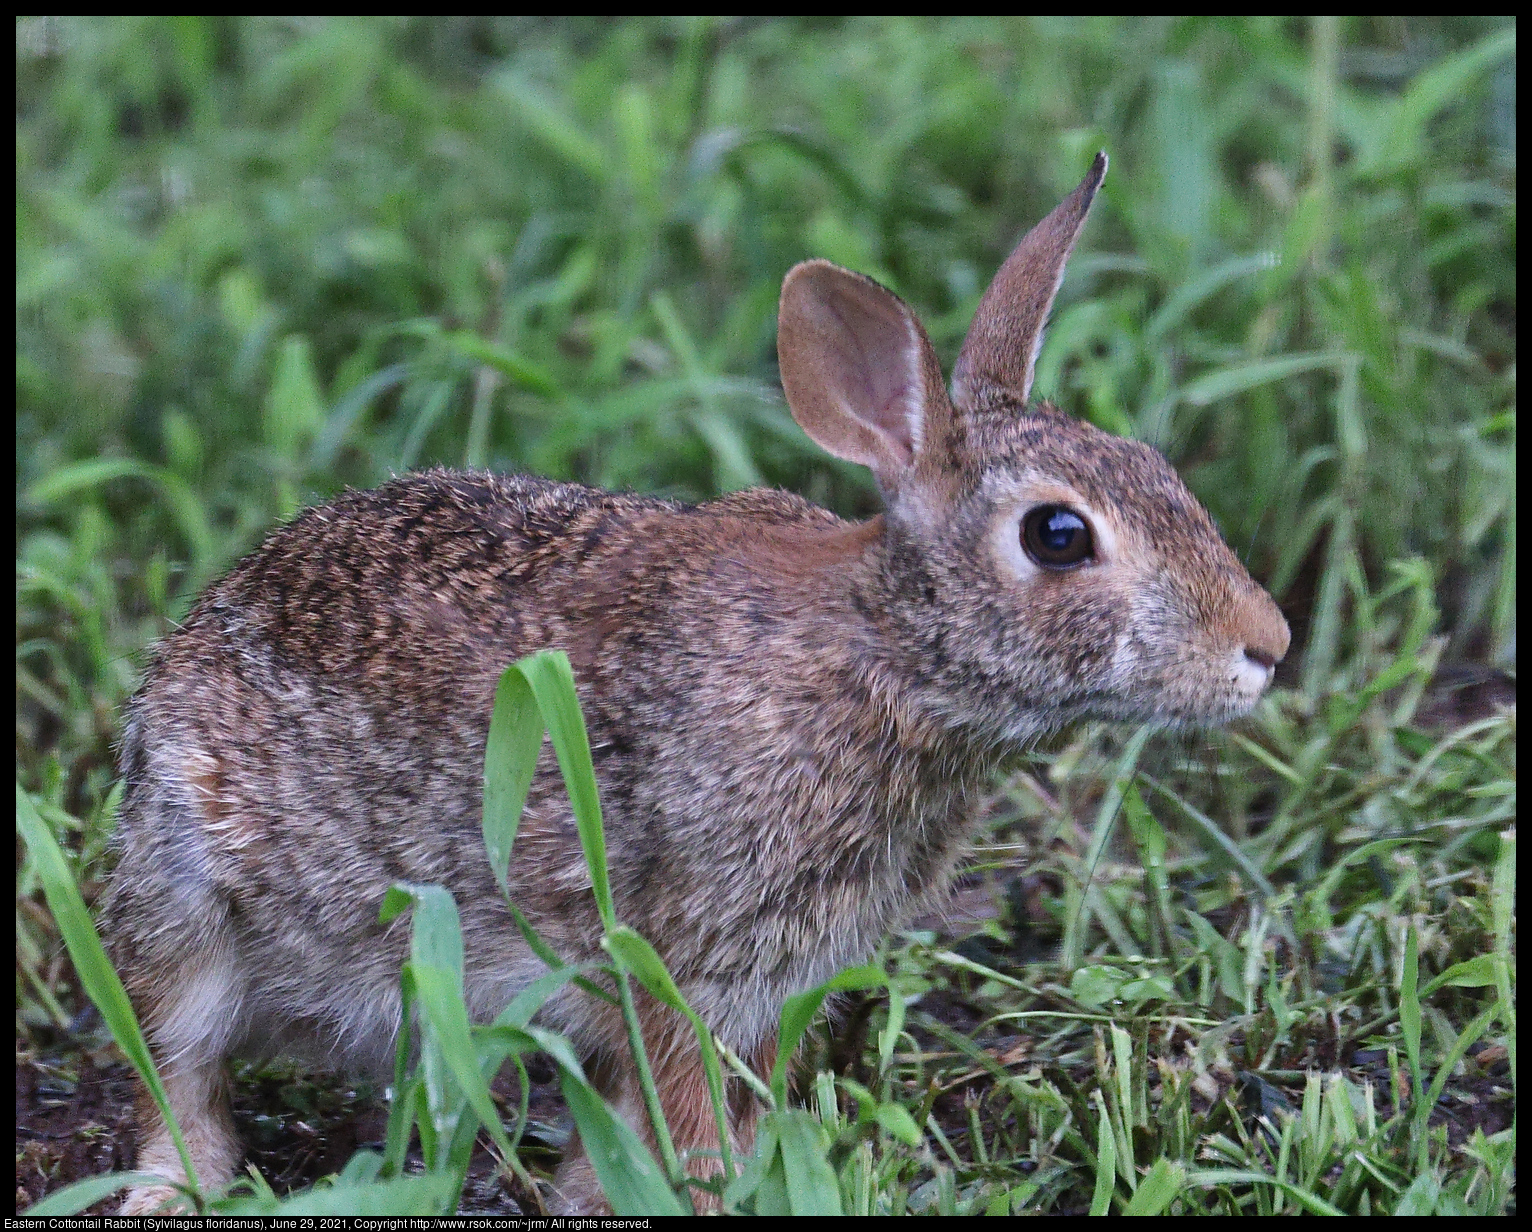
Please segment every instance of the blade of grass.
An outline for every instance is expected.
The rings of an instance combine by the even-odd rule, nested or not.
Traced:
[[[1424,1097],[1424,1089],[1421,1050],[1421,1008],[1418,992],[1418,941],[1414,922],[1408,925],[1399,996],[1399,1017],[1411,1078],[1412,1114],[1417,1152],[1416,1170],[1423,1173],[1429,1167],[1427,1129],[1430,1106]]]
[[[1081,963],[1085,942],[1087,893],[1093,874],[1106,848],[1125,793],[1132,781],[1139,757],[1152,732],[1152,726],[1145,724],[1139,727],[1129,739],[1114,767],[1111,781],[1098,809],[1089,844],[1081,863],[1081,896],[1076,910],[1067,922],[1061,949],[1061,957],[1065,971],[1071,971]]]
[[[610,932],[617,923],[610,889],[599,795],[594,775],[588,739],[580,709],[571,664],[563,651],[544,651],[518,661],[513,667],[525,678],[542,713],[568,791],[584,853],[592,875],[593,888],[605,931]]]
[[[165,1178],[155,1174],[140,1172],[118,1172],[100,1176],[92,1176],[65,1186],[49,1194],[38,1202],[20,1213],[25,1217],[54,1217],[74,1215],[130,1186],[164,1185]]]
[[[220,1216],[260,1216],[268,1218],[338,1216],[361,1218],[439,1216],[454,1205],[457,1195],[455,1178],[449,1173],[436,1172],[347,1185],[317,1186],[276,1202],[266,1199],[237,1199],[217,1209]]]
[[[1215,821],[1147,774],[1139,774],[1142,781],[1152,789],[1174,803],[1210,842],[1217,847],[1263,897],[1269,899],[1275,896],[1276,889],[1261,870],[1228,834]]]
[[[1512,949],[1516,877],[1516,836],[1514,830],[1505,830],[1500,836],[1500,849],[1492,875],[1491,894],[1491,910],[1495,942],[1495,983],[1504,1026],[1513,1097],[1517,1091],[1516,1016],[1512,987],[1513,956]]]
[[[778,1052],[770,1080],[771,1089],[778,1109],[786,1108],[787,1071],[792,1056],[826,996],[833,992],[887,986],[887,975],[876,966],[866,965],[843,972],[815,988],[785,999],[779,1018]]]
[[[1162,1158],[1157,1160],[1149,1172],[1140,1183],[1132,1198],[1123,1210],[1124,1216],[1159,1216],[1180,1193],[1186,1182],[1186,1167],[1180,1162]]]
[[[18,781],[17,788],[17,825],[32,857],[47,900],[85,992],[100,1011],[112,1035],[148,1089],[171,1136],[181,1162],[189,1189],[198,1190],[195,1168],[124,987],[110,963],[59,846]]]
[[[546,725],[567,790],[606,936],[610,937],[618,926],[609,881],[602,815],[587,734],[568,657],[563,651],[542,651],[512,665],[526,680]],[[657,1092],[626,967],[619,952],[612,953],[617,967],[617,990],[644,1102],[667,1175],[678,1188],[685,1182]],[[522,723],[522,733],[531,729]]]
[[[660,957],[643,937],[631,928],[620,926],[603,939],[603,946],[618,956],[656,1000],[686,1017],[695,1032],[702,1055],[704,1071],[714,1109],[725,1183],[733,1179],[734,1171],[721,1066],[711,1032],[701,1018],[684,999]]]
[[[413,901],[410,969],[421,1014],[431,1025],[445,1061],[465,1098],[504,1157],[509,1160],[514,1154],[476,1058],[463,991],[463,946],[461,928],[455,902],[448,891],[439,886],[417,886],[400,883],[390,889],[383,908],[389,918],[405,907],[405,899]]]
[[[616,1217],[678,1215],[687,1214],[658,1164],[633,1129],[622,1118],[615,1116],[594,1090],[565,1069],[561,1073],[561,1090],[577,1124],[581,1142]]]
[[[1111,1125],[1105,1097],[1098,1093],[1098,1131],[1097,1135],[1094,1188],[1089,1213],[1092,1217],[1106,1216],[1109,1212],[1116,1182],[1117,1166],[1117,1153],[1115,1135]]]
[[[800,1110],[772,1113],[778,1120],[778,1143],[786,1179],[790,1208],[794,1216],[840,1216],[842,1212],[840,1189],[835,1174],[826,1157],[829,1144],[822,1128],[810,1115]]]
[[[497,685],[485,756],[482,823],[483,836],[489,859],[502,893],[506,893],[509,860],[543,740],[544,724],[527,677],[514,665],[505,668]]]
[[[1190,1171],[1187,1175],[1187,1184],[1208,1188],[1231,1185],[1269,1185],[1280,1189],[1311,1214],[1338,1217],[1346,1213],[1298,1185],[1277,1180],[1263,1172],[1233,1169],[1203,1169]]]

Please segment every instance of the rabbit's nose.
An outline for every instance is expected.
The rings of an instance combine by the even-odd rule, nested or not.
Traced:
[[[1243,657],[1269,673],[1286,655],[1290,642],[1290,631],[1287,623],[1276,603],[1267,592],[1256,587],[1244,606],[1241,634]]]
[[[1276,656],[1264,649],[1246,645],[1243,649],[1243,656],[1269,671],[1273,670],[1278,660]]]

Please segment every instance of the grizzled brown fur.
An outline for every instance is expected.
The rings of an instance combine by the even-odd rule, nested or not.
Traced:
[[[779,344],[784,386],[798,422],[828,450],[872,467],[889,502],[886,515],[853,525],[786,493],[754,490],[695,506],[522,477],[430,470],[305,511],[205,592],[182,627],[160,644],[129,713],[121,760],[126,784],[107,930],[205,1183],[226,1183],[238,1161],[220,1068],[231,1052],[293,1050],[330,1062],[386,1068],[393,1044],[408,924],[376,921],[383,893],[398,880],[449,886],[463,915],[470,1011],[487,1019],[542,970],[518,936],[491,875],[479,831],[483,758],[495,684],[506,663],[543,647],[565,648],[573,662],[603,799],[616,912],[655,944],[685,994],[739,1054],[769,1068],[781,1000],[866,957],[880,938],[941,893],[962,848],[975,794],[1008,750],[1082,716],[1215,723],[1250,708],[1288,645],[1281,614],[1230,553],[1206,514],[1157,452],[1026,402],[1041,328],[1105,160],[1021,245],[981,305],[949,399],[925,333],[902,303],[874,283],[821,261],[796,267],[784,283]],[[508,876],[512,899],[567,960],[597,957],[600,926],[558,771],[546,755],[529,797]],[[718,1147],[690,1029],[650,1004],[643,1012],[662,1099],[682,1149]],[[577,1043],[625,1116],[643,1122],[620,1021],[611,1008],[569,987],[542,1014]],[[1043,503],[1074,508],[1094,533],[1095,556],[1074,569],[1043,569],[1020,549],[1021,519]],[[555,1205],[571,1212],[602,1206],[589,1164],[575,1150],[559,1174]],[[150,1120],[140,1167],[179,1177],[167,1134]],[[735,1099],[738,1145],[751,1142],[754,1105]],[[125,1211],[147,1211],[168,1195],[158,1187],[130,1194]]]

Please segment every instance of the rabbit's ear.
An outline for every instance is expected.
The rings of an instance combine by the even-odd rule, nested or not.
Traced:
[[[1066,261],[1083,228],[1091,204],[1107,170],[1107,154],[1098,153],[1085,179],[1064,201],[1026,235],[996,275],[981,300],[952,375],[952,400],[962,413],[976,411],[990,393],[1003,393],[1007,401],[1025,407],[1047,318],[1063,276]]]
[[[946,441],[954,418],[938,362],[927,335],[909,308],[896,296],[872,280],[820,259],[795,265],[784,280],[779,309],[778,353],[782,383],[793,415],[809,436],[834,456],[869,466],[887,493],[896,489],[921,462],[940,464],[947,456]]]

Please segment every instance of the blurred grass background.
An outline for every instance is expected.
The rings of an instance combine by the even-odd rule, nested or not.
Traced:
[[[780,277],[795,261],[819,255],[874,275],[914,304],[949,366],[987,280],[1021,234],[1074,185],[1099,147],[1113,167],[1059,299],[1036,387],[1068,410],[1164,449],[1286,610],[1299,638],[1283,679],[1313,695],[1333,688],[1360,647],[1351,598],[1385,583],[1390,561],[1420,557],[1434,580],[1447,658],[1515,670],[1515,22],[1504,18],[681,19],[96,17],[17,20],[17,749],[19,779],[70,840],[88,895],[99,866],[118,718],[148,643],[183,613],[197,590],[300,506],[426,463],[488,466],[698,499],[758,482],[790,487],[853,517],[877,508],[869,475],[825,457],[794,425],[779,395],[773,345]],[[66,1020],[36,896],[17,894],[26,985],[18,1023]]]

